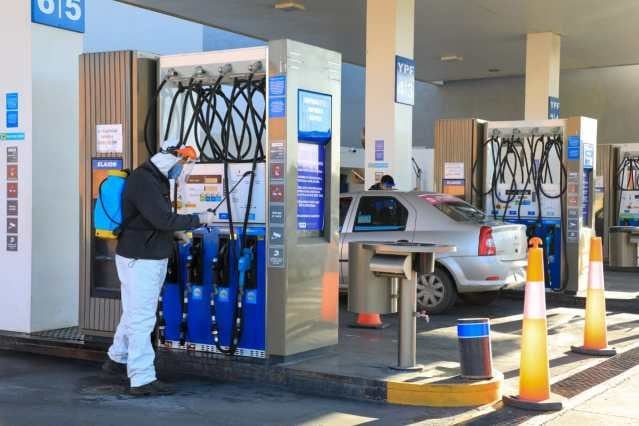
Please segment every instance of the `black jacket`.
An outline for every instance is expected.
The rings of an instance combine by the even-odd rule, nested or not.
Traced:
[[[123,197],[123,224],[116,251],[118,255],[129,258],[138,259],[162,259],[169,258],[173,252],[173,231],[193,229],[200,226],[198,215],[176,215],[172,210],[170,199],[170,186],[168,178],[163,175],[151,161],[146,161],[129,175]]]

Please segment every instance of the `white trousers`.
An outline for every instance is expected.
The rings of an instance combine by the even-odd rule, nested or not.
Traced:
[[[158,299],[166,275],[168,259],[156,260],[130,259],[116,255],[116,266],[121,285],[122,315],[114,337],[114,341],[108,352],[110,359],[118,363],[127,364],[127,373],[130,380],[131,387],[139,387],[157,380],[154,364],[155,355],[151,342],[151,334],[155,327]]]

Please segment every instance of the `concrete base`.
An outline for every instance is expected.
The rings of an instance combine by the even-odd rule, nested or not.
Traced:
[[[464,380],[460,375],[441,380],[434,380],[424,379],[415,381],[410,379],[401,382],[393,381],[388,381],[388,402],[397,404],[432,407],[474,407],[493,403],[499,400],[502,395],[503,374],[495,371],[495,375],[491,380],[475,381]]]
[[[575,353],[592,356],[605,357],[610,357],[615,355],[618,353],[614,347],[610,347],[603,349],[590,349],[583,346],[571,346],[571,351]]]
[[[423,371],[424,367],[421,365],[417,364],[417,365],[410,367],[401,367],[393,365],[389,366],[390,369],[395,371],[406,372],[418,372]]]
[[[505,405],[521,409],[535,411],[560,411],[563,407],[563,398],[552,394],[549,399],[540,402],[522,400],[517,396],[504,396],[502,400]]]

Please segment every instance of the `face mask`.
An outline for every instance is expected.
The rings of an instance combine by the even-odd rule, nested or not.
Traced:
[[[169,170],[168,174],[168,178],[171,179],[177,179],[180,175],[182,171],[183,167],[183,165],[179,163],[173,167]]]

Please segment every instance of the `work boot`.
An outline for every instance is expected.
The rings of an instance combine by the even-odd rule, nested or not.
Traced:
[[[124,381],[128,380],[127,373],[127,365],[113,361],[109,357],[103,364],[101,368],[103,374],[109,377],[118,379]]]
[[[157,380],[145,385],[137,387],[130,387],[129,394],[133,396],[163,396],[175,394],[175,390],[170,386],[158,380]]]

